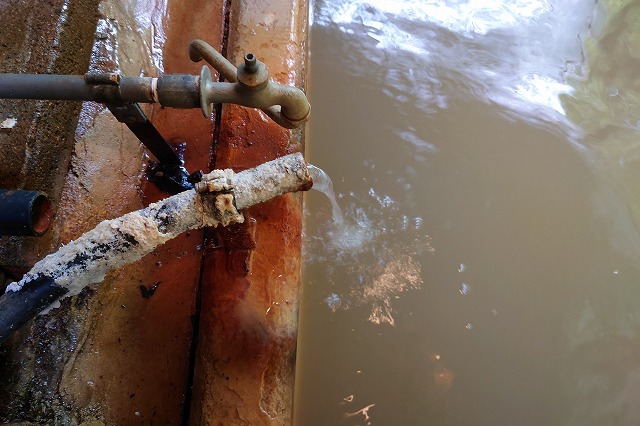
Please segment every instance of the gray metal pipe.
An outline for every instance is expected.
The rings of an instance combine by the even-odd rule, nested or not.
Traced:
[[[294,87],[281,85],[272,81],[268,81],[266,86],[258,91],[251,90],[237,83],[225,83],[211,82],[206,85],[206,99],[208,103],[233,103],[249,107],[261,109],[279,124],[287,128],[294,128],[307,119],[310,108],[306,97],[302,91]]]
[[[88,74],[84,76],[72,75],[28,74],[0,74],[0,98],[9,99],[65,100],[92,101],[107,103],[137,102],[148,103],[157,102],[156,89],[156,79],[148,77],[120,77],[115,74],[95,75]],[[117,76],[117,82],[115,79],[106,84],[104,76]]]
[[[190,58],[194,61],[206,60],[229,82],[213,82],[208,67],[203,67],[199,76],[184,74],[167,74],[157,78],[145,77],[123,77],[114,73],[89,73],[82,76],[38,74],[0,74],[0,99],[27,99],[92,101],[115,105],[134,103],[159,103],[163,106],[177,108],[201,108],[205,117],[210,117],[213,103],[233,103],[262,110],[279,125],[291,129],[299,127],[309,118],[310,105],[303,91],[297,88],[279,84],[270,80],[267,67],[252,54],[245,55],[245,62],[238,69],[211,46],[202,40],[194,40],[189,47]]]
[[[94,100],[94,98],[91,86],[87,85],[83,76],[71,75],[25,74],[0,74],[0,98],[11,99],[70,100]]]

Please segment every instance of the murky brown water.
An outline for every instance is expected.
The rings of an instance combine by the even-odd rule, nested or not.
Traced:
[[[295,417],[297,425],[471,425],[640,425],[640,296],[639,175],[640,90],[637,83],[640,4],[636,1],[449,1],[317,1],[312,32],[311,94],[313,109],[308,159],[329,173],[345,216],[344,228],[332,224],[330,203],[319,192],[306,197],[305,279],[299,343]]]

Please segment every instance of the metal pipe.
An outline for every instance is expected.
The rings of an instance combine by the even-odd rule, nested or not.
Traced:
[[[13,331],[42,309],[62,296],[71,296],[79,293],[85,286],[102,281],[106,272],[137,260],[154,250],[158,246],[188,230],[208,226],[227,225],[233,221],[240,222],[244,220],[243,216],[237,211],[286,193],[310,189],[312,181],[304,159],[300,153],[288,155],[235,174],[230,170],[217,170],[203,177],[204,190],[219,188],[215,193],[200,193],[192,189],[164,199],[141,210],[135,211],[118,218],[101,222],[98,226],[41,260],[18,282],[11,283],[7,288],[7,292],[0,297],[0,343]],[[11,310],[1,308],[14,303],[22,303]]]
[[[281,85],[272,81],[268,81],[265,87],[256,92],[237,83],[210,83],[206,85],[206,98],[208,103],[234,103],[249,107],[261,109],[277,122],[287,128],[296,127],[308,119],[310,109],[308,101],[301,90],[294,87]]]
[[[157,102],[157,97],[155,93],[156,79],[148,77],[120,77],[116,74],[88,74],[84,76],[72,75],[32,74],[0,74],[0,98],[9,99],[67,100],[86,101],[93,101],[107,103],[138,102],[147,103]],[[117,79],[105,80],[105,76],[117,76]]]
[[[178,108],[201,108],[205,117],[210,118],[213,103],[234,103],[253,108],[260,108],[279,125],[290,129],[299,127],[309,118],[310,104],[301,89],[280,84],[270,80],[267,67],[251,53],[245,54],[244,63],[238,69],[211,46],[202,40],[194,40],[189,46],[190,59],[196,62],[204,60],[214,67],[228,83],[212,81],[209,69],[204,66],[199,76],[183,74],[167,74],[158,78],[144,77],[123,77],[115,73],[89,73],[82,76],[38,74],[0,74],[0,98],[13,99],[69,100],[102,102],[106,104],[149,103],[159,102],[162,106]]]
[[[84,76],[70,75],[26,74],[0,74],[0,98],[11,99],[70,100],[95,100],[90,86],[87,85],[83,77]]]
[[[37,191],[13,190],[0,190],[0,235],[27,236],[41,236],[48,230],[52,219],[52,214],[51,203],[44,193]]]

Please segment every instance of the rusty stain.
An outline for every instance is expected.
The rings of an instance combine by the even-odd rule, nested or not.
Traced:
[[[93,350],[79,354],[74,361],[74,371],[66,377],[61,388],[68,396],[68,400],[82,401],[83,405],[103,404],[103,418],[112,424],[130,424],[140,422],[180,424],[188,378],[196,292],[200,276],[203,234],[201,230],[181,235],[130,267],[124,268],[101,284],[91,310],[93,326],[88,340]],[[166,37],[161,55],[154,49],[154,63],[163,65],[165,73],[197,73],[197,66],[189,62],[187,48],[190,39],[203,36],[216,46],[221,42],[222,2],[174,1],[166,3],[166,11],[153,12],[156,22],[161,15],[162,31]],[[180,110],[155,107],[148,111],[148,116],[166,140],[184,143],[184,157],[187,170],[207,169],[211,154],[213,123],[203,118],[198,110]],[[145,205],[167,196],[154,185],[141,179],[141,187],[135,191]],[[152,299],[146,299],[138,283],[148,281],[149,277],[162,282],[162,290],[154,293]],[[89,396],[81,385],[91,379],[97,384]],[[96,213],[97,218],[113,213],[109,210]],[[150,297],[154,286],[145,289]],[[110,321],[99,321],[98,317],[108,317]],[[99,372],[102,379],[95,380],[94,376]],[[135,393],[135,399],[129,397]]]
[[[255,236],[257,223],[254,218],[247,218],[244,223],[234,225],[216,230],[216,232],[222,242],[223,246],[228,250],[253,250],[256,246]]]
[[[289,194],[246,210],[245,217],[254,223],[253,238],[248,243],[242,231],[220,231],[213,235],[215,250],[207,250],[203,269],[202,304],[191,422],[195,424],[290,424],[297,326],[298,290],[300,276],[301,216],[301,195]],[[228,52],[232,63],[241,63],[244,52],[251,51],[262,59],[280,83],[304,85],[306,26],[306,2],[277,2],[242,1],[232,3]],[[223,108],[219,139],[216,149],[216,168],[232,167],[237,172],[272,159],[302,149],[302,133],[281,128],[266,118],[260,111],[229,105]],[[278,50],[264,49],[260,45],[274,42],[279,45]],[[270,13],[279,18],[266,20]]]

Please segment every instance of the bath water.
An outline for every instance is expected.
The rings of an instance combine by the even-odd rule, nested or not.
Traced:
[[[640,384],[640,236],[637,223],[640,218],[640,91],[637,84],[640,3],[631,1],[556,0],[473,2],[447,1],[317,0],[312,18],[310,96],[314,111],[310,126],[307,158],[330,175],[344,219],[341,227],[333,220],[332,207],[319,193],[305,194],[304,277],[296,384],[295,423],[299,425],[640,425],[637,397]]]

